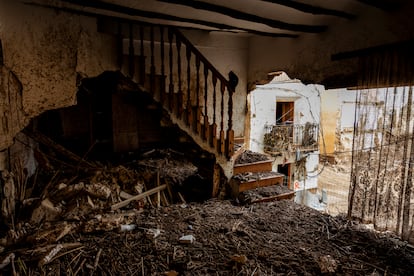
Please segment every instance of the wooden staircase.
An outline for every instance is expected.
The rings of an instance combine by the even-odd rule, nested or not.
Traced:
[[[132,79],[138,86],[140,90],[150,93],[168,112],[173,120],[185,131],[192,136],[197,143],[205,149],[229,160],[234,153],[233,106],[233,95],[237,82],[227,80],[197,49],[181,32],[174,28],[157,25],[150,25],[143,23],[118,23],[116,33],[119,38],[119,67],[122,73]]]
[[[284,175],[272,171],[272,161],[269,160],[240,165],[234,165],[236,147],[233,126],[233,96],[237,83],[237,78],[231,71],[227,80],[201,53],[180,31],[172,27],[142,23],[113,23],[105,29],[112,28],[112,33],[117,35],[119,39],[119,66],[121,73],[134,81],[140,90],[151,94],[169,114],[171,119],[183,130],[187,132],[202,148],[215,154],[216,158],[225,159],[220,165],[230,167],[230,175],[224,173],[230,180],[234,196],[242,192],[262,187],[282,184]],[[244,150],[241,146],[236,154],[242,154]],[[213,181],[217,181],[221,176],[216,176]],[[113,26],[118,26],[114,31]],[[213,191],[213,196],[218,194]]]
[[[244,192],[258,190],[262,188],[274,186],[278,186],[282,187],[285,175],[272,171],[272,160],[266,158],[266,155],[262,155],[259,161],[255,158],[242,158],[243,154],[255,156],[260,156],[260,154],[243,151],[238,156],[234,165],[233,172],[233,176],[230,181],[230,185],[233,198],[237,198],[240,199]],[[294,192],[286,188],[280,190],[272,195],[265,196],[261,196],[255,199],[249,200],[249,203],[285,199],[290,199],[294,196]]]

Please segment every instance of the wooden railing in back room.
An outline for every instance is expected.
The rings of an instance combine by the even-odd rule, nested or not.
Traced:
[[[189,40],[176,28],[157,25],[139,24],[135,22],[127,24],[118,24],[118,33],[122,55],[119,60],[120,68],[124,68],[125,73],[141,87],[153,95],[171,115],[184,122],[190,135],[198,135],[216,153],[230,158],[234,152],[233,107],[233,96],[237,82],[237,77],[230,71],[230,81],[225,78]]]

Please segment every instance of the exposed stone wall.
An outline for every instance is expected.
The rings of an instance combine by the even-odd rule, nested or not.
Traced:
[[[0,149],[7,147],[16,133],[29,123],[30,119],[47,110],[68,106],[76,103],[77,82],[78,76],[87,77],[95,76],[106,70],[116,70],[116,53],[115,48],[116,42],[114,38],[97,32],[95,19],[71,14],[50,9],[26,5],[12,1],[0,0],[0,37],[3,47],[4,68],[2,70],[1,97],[8,98],[8,102],[2,101],[0,105],[2,113],[7,112],[2,118],[7,117],[7,122],[1,121],[1,128]]]

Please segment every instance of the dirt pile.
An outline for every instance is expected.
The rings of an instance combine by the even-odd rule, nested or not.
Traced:
[[[45,225],[37,229],[33,229],[34,236],[18,246],[1,253],[1,263],[4,273],[10,273],[14,270],[22,274],[36,275],[40,274],[57,275],[62,274],[135,275],[318,275],[322,274],[349,275],[412,275],[414,271],[414,248],[393,237],[369,231],[340,217],[332,217],[289,201],[279,201],[268,203],[260,203],[247,206],[235,206],[229,201],[211,200],[204,203],[173,204],[167,207],[144,209],[138,211],[133,209],[99,214],[94,217],[95,225],[86,223],[60,222],[51,223],[49,228],[54,232],[44,232]],[[7,257],[13,264],[7,264]]]

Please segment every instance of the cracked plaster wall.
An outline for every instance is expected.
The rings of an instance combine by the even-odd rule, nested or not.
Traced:
[[[116,70],[116,42],[114,37],[97,32],[95,19],[39,7],[30,6],[5,0],[0,0],[0,39],[2,43],[4,64],[1,71],[0,82],[0,107],[1,127],[0,150],[6,148],[12,144],[14,136],[29,123],[30,119],[47,110],[54,109],[76,104],[77,76],[90,77],[96,76],[106,70]]]
[[[258,85],[249,95],[250,134],[249,139],[249,150],[262,153],[264,152],[264,143],[265,125],[276,125],[276,101],[294,101],[294,124],[303,125],[307,123],[306,122],[320,124],[320,96],[324,91],[324,87],[320,85],[309,84],[305,86],[300,80],[294,79],[288,79],[281,81],[277,81],[275,77],[271,82],[265,85]],[[278,165],[288,163],[294,164],[294,170],[298,162],[298,157],[307,159],[305,164],[307,175],[304,179],[297,176],[293,179],[298,182],[298,186],[294,186],[295,190],[312,189],[317,187],[317,170],[319,159],[318,151],[305,154],[287,151],[280,156],[273,157],[273,170],[277,171]]]

